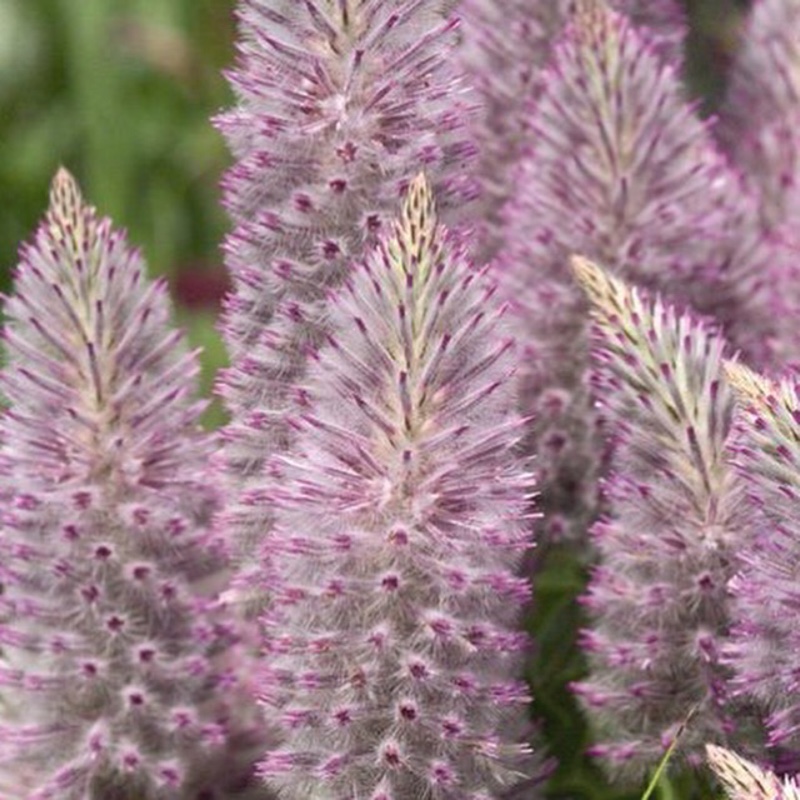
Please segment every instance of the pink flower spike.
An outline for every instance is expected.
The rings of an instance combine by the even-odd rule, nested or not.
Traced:
[[[287,800],[324,796],[460,799],[495,794],[521,777],[529,766],[528,746],[516,743],[526,734],[527,690],[516,681],[522,653],[515,631],[527,594],[514,574],[529,538],[527,510],[531,477],[516,450],[523,422],[514,410],[513,349],[492,280],[475,269],[453,239],[439,226],[427,182],[421,177],[412,182],[400,218],[332,300],[329,311],[331,341],[308,371],[309,411],[290,451],[272,460],[280,466],[282,492],[273,509],[276,525],[270,541],[273,561],[261,584],[274,599],[263,629],[269,657],[264,678],[267,716],[283,718],[284,749],[266,757],[261,771]],[[310,541],[302,548],[291,542],[299,533]],[[504,545],[488,545],[487,530]]]

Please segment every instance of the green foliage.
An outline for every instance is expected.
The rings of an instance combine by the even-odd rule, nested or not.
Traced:
[[[191,262],[218,261],[216,250],[226,223],[217,203],[217,180],[228,159],[224,145],[208,123],[208,117],[230,100],[219,70],[232,59],[233,24],[228,0],[82,0],[78,8],[69,0],[0,0],[0,136],[5,146],[0,166],[0,261],[6,269],[13,261],[17,242],[28,234],[44,206],[49,179],[61,162],[71,169],[102,212],[125,222],[133,241],[142,243],[155,272],[169,272]]]
[[[47,186],[61,163],[74,173],[95,206],[129,229],[131,241],[142,247],[153,274],[167,274],[175,286],[192,283],[192,294],[209,295],[203,284],[220,284],[221,264],[219,245],[227,224],[218,202],[218,180],[229,159],[225,146],[207,119],[230,101],[221,69],[232,61],[233,23],[231,0],[72,0],[0,0],[0,177],[0,289],[7,290],[19,243],[29,237],[46,204]],[[205,346],[204,365],[207,376],[222,363],[223,353],[213,327],[213,306],[189,324],[194,344]],[[205,416],[210,424],[222,421],[218,410]]]

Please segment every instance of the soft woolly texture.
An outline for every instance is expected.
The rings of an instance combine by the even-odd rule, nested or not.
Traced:
[[[728,150],[762,191],[761,212],[767,224],[774,226],[794,220],[794,230],[785,231],[800,245],[800,87],[800,0],[757,0],[750,13],[730,73],[728,96],[721,113],[720,135]]]
[[[192,590],[194,580],[212,580],[225,565],[224,553],[209,537],[207,524],[217,501],[201,474],[212,444],[197,428],[201,405],[193,401],[197,363],[169,322],[170,310],[165,282],[148,283],[142,261],[110,223],[85,204],[73,179],[62,170],[53,181],[49,211],[32,244],[23,248],[12,295],[5,304],[5,363],[0,386],[8,404],[0,426],[4,503],[0,544],[2,686],[10,703],[0,727],[0,767],[22,775],[18,796],[33,800],[227,798],[248,782],[247,741],[234,741],[226,704],[210,704],[211,691],[227,685],[226,699],[236,697],[236,677],[216,670],[215,653],[235,645],[235,631],[214,619],[210,602]]]
[[[580,641],[590,660],[590,678],[573,686],[596,727],[597,743],[590,750],[621,778],[638,778],[659,760],[686,718],[691,717],[677,744],[678,753],[697,758],[706,742],[726,742],[733,726],[725,706],[728,673],[719,660],[731,615],[726,587],[746,542],[741,533],[747,511],[740,482],[728,461],[727,442],[733,414],[733,396],[724,379],[722,363],[723,341],[686,314],[680,314],[659,300],[652,302],[587,260],[575,259],[577,278],[589,297],[594,324],[595,392],[613,437],[612,469],[604,490],[608,503],[608,516],[594,525],[591,533],[600,558],[583,601],[593,622]]]
[[[776,252],[772,260],[782,259],[786,265],[784,278],[777,293],[780,305],[775,315],[787,321],[795,319],[800,310],[800,268],[797,263],[800,250],[800,34],[800,0],[757,0],[750,12],[731,70],[728,95],[722,109],[718,129],[721,141],[733,160],[744,172],[748,180],[759,194],[758,218],[763,229],[763,236],[773,241]],[[789,323],[782,336],[787,351],[795,366],[800,362],[800,335],[795,324]]]
[[[321,343],[324,327],[321,320],[327,289],[342,283],[351,265],[395,213],[411,178],[424,166],[446,208],[461,208],[475,193],[468,166],[475,150],[465,136],[466,90],[452,70],[457,22],[448,18],[454,2],[442,0],[244,0],[239,5],[240,31],[238,67],[229,77],[239,104],[217,121],[238,161],[224,180],[225,203],[235,224],[225,246],[233,287],[222,319],[232,364],[221,380],[220,391],[232,416],[224,452],[230,484],[243,492],[238,503],[231,504],[225,523],[236,532],[242,550],[270,524],[268,514],[254,515],[246,491],[257,482],[266,457],[287,447],[290,436],[286,423],[296,387],[303,378],[309,351]]]
[[[638,284],[665,292],[678,302],[715,317],[735,345],[758,365],[778,360],[772,348],[777,335],[770,281],[777,267],[770,261],[771,249],[755,227],[756,204],[719,154],[707,129],[686,102],[675,68],[662,62],[650,43],[623,17],[598,2],[582,3],[555,49],[541,95],[529,121],[532,145],[517,180],[518,192],[508,211],[508,255],[501,258],[505,289],[517,312],[519,341],[524,348],[522,412],[535,418],[532,447],[539,457],[540,485],[547,532],[582,536],[597,507],[596,477],[602,457],[586,385],[586,303],[569,274],[568,259],[572,253],[584,254]]]
[[[755,545],[742,554],[743,568],[732,583],[736,623],[726,655],[736,674],[732,684],[738,692],[760,698],[772,711],[768,723],[770,745],[796,749],[800,743],[800,637],[796,624],[796,611],[800,598],[800,548],[798,544],[800,484],[800,391],[795,378],[775,383],[735,363],[728,367],[729,378],[740,400],[734,461],[754,510],[749,530]]]
[[[707,745],[708,763],[725,789],[730,800],[800,800],[800,787],[795,779],[789,778],[782,781],[773,773],[756,765],[733,752],[713,745]]]
[[[522,423],[514,408],[513,349],[493,284],[437,224],[429,188],[421,177],[412,184],[399,222],[329,304],[330,330],[327,345],[316,357],[308,379],[309,410],[292,420],[300,433],[290,453],[271,462],[274,482],[266,487],[261,500],[276,510],[276,530],[267,543],[273,567],[262,579],[276,600],[265,620],[265,666],[261,696],[269,717],[281,721],[287,745],[267,755],[261,772],[289,800],[419,800],[485,800],[519,779],[529,748],[514,742],[524,735],[528,690],[514,679],[527,639],[516,627],[530,588],[514,571],[530,540],[528,512],[531,477],[516,451]]]
[[[553,45],[575,8],[576,0],[463,0],[457,10],[464,20],[464,31],[459,56],[477,89],[482,102],[480,112],[473,117],[474,137],[480,149],[479,177],[481,184],[481,203],[482,237],[476,256],[480,263],[496,256],[502,249],[504,241],[503,209],[511,196],[518,178],[517,170],[531,140],[528,122],[531,104],[547,83],[541,77],[553,50]],[[643,35],[650,38],[658,54],[664,61],[677,66],[681,65],[685,26],[684,12],[674,0],[612,0],[611,5],[641,27]]]

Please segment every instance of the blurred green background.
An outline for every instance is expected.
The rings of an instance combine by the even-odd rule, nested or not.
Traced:
[[[180,310],[181,320],[195,344],[204,346],[204,389],[209,390],[213,372],[225,358],[213,325],[226,281],[219,246],[227,223],[219,205],[218,180],[229,159],[223,142],[207,120],[231,101],[221,70],[233,59],[233,0],[0,0],[0,290],[7,289],[19,242],[29,236],[46,205],[49,179],[61,163],[77,176],[89,201],[129,230],[131,241],[143,249],[152,273],[168,275]],[[206,415],[207,424],[218,424],[223,418],[217,404]]]
[[[227,224],[218,202],[218,178],[228,162],[225,146],[207,119],[232,101],[220,71],[233,60],[233,0],[0,0],[0,290],[6,290],[20,240],[29,236],[45,206],[49,179],[60,163],[74,172],[91,202],[129,230],[131,240],[142,248],[153,273],[169,275],[182,318],[194,342],[204,347],[204,388],[209,389],[212,374],[225,358],[212,322],[226,283],[219,246]],[[734,0],[693,0],[690,70],[693,88],[712,102],[719,90],[727,54],[734,42],[742,3]],[[223,418],[217,405],[206,416],[207,424],[218,424]]]
[[[223,141],[207,119],[232,101],[220,70],[233,61],[233,0],[0,0],[0,290],[7,289],[19,242],[29,236],[46,205],[49,180],[61,163],[74,172],[91,202],[130,231],[131,240],[143,249],[152,273],[168,275],[185,326],[194,344],[204,347],[204,390],[209,392],[213,374],[225,360],[214,325],[226,283],[219,246],[227,226],[219,204],[218,182],[229,160]],[[552,797],[605,799],[638,798],[640,794],[615,793],[580,755],[588,734],[563,686],[581,674],[583,664],[565,632],[580,624],[575,598],[584,584],[585,568],[573,554],[557,548],[539,555],[548,565],[538,584],[534,626],[540,649],[531,671],[537,709],[544,718],[550,743],[562,761]],[[720,96],[746,4],[740,0],[688,0],[691,23],[687,81],[706,112],[712,111]],[[704,780],[689,776],[664,782],[655,796],[662,800],[687,800],[713,797]],[[217,425],[225,418],[217,404],[206,414],[207,425]]]

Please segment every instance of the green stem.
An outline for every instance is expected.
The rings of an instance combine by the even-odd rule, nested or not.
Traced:
[[[660,782],[661,778],[682,735],[698,708],[694,707],[689,712],[677,732],[664,755],[658,765],[641,799],[642,800],[650,800],[653,793]],[[673,794],[671,786],[665,777],[664,784],[662,784],[663,793],[662,800],[671,800]]]

